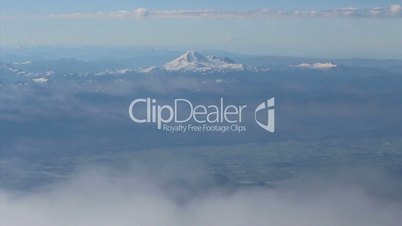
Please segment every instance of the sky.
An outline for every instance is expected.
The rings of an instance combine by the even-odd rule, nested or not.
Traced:
[[[310,0],[306,1],[298,0],[289,1],[251,0],[247,1],[231,0],[214,1],[210,0],[174,0],[170,1],[154,0],[124,0],[112,1],[108,0],[86,1],[71,0],[67,1],[39,0],[1,0],[0,40],[2,45],[87,45],[118,46],[142,46],[175,49],[214,49],[246,54],[328,57],[357,57],[402,59],[402,0],[349,0]]]

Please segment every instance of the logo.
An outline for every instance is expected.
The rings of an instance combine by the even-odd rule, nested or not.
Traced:
[[[217,104],[205,105],[195,105],[190,100],[182,98],[176,99],[169,103],[161,103],[155,98],[148,97],[133,100],[130,104],[128,111],[130,119],[134,122],[139,124],[144,123],[155,124],[158,130],[174,133],[181,132],[218,132],[222,133],[231,132],[237,132],[239,133],[247,131],[247,126],[242,118],[247,117],[247,105],[239,105],[227,104],[222,97]],[[273,133],[275,131],[274,114],[274,98],[272,98],[257,106],[254,112],[254,117],[257,124],[263,129]],[[264,120],[260,121],[257,113],[267,109],[267,124],[264,124]]]
[[[270,98],[270,99],[265,102],[264,102],[257,106],[256,110],[254,115],[256,123],[262,128],[272,133],[275,132],[275,111],[273,108],[275,105],[275,100],[274,98]],[[267,110],[267,124],[261,123],[257,118],[257,112],[259,112],[263,110]]]

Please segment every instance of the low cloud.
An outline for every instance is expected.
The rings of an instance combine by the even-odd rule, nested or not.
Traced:
[[[267,9],[263,9],[247,11],[237,10],[207,10],[203,9],[187,10],[186,9],[180,10],[152,10],[143,8],[139,8],[129,11],[124,10],[120,11],[89,13],[54,14],[49,15],[49,17],[58,18],[254,18],[277,17],[402,17],[402,5],[397,4],[386,7],[380,7],[368,9],[362,9],[350,7],[346,8],[325,10],[299,10],[287,11]]]
[[[400,213],[402,207],[399,199],[391,200],[377,197],[383,187],[387,187],[392,180],[377,173],[364,173],[353,171],[346,171],[339,175],[321,175],[312,179],[276,188],[255,187],[241,188],[233,190],[224,189],[218,186],[214,189],[196,193],[184,199],[177,199],[183,186],[178,186],[174,189],[168,189],[166,183],[160,183],[167,178],[158,177],[144,170],[137,168],[125,173],[116,174],[101,168],[91,168],[83,171],[79,171],[70,179],[33,192],[19,193],[1,190],[2,203],[1,220],[2,225],[13,226],[38,225],[45,226],[62,225],[101,225],[158,225],[217,225],[221,226],[252,225],[277,225],[281,226],[300,225],[312,226],[317,225],[351,225],[358,226],[399,225],[402,220]],[[188,175],[181,178],[187,186],[207,179],[198,175]],[[171,175],[166,179],[172,181],[177,180],[177,175]],[[367,184],[367,177],[372,183]]]

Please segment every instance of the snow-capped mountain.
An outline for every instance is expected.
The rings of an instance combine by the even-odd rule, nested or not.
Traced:
[[[331,63],[332,62],[328,62],[326,63],[312,63],[314,64],[304,63],[300,64],[291,66],[291,67],[303,69],[313,69],[322,70],[326,70],[338,67],[339,65]]]
[[[30,60],[25,62],[19,63],[14,63],[8,64],[4,63],[0,63],[0,74],[11,74],[18,77],[29,77],[33,78],[38,77],[47,77],[52,76],[56,73],[55,72],[50,70],[46,70],[41,72],[26,70],[16,67],[17,66],[22,65],[31,64]]]
[[[126,68],[123,68],[119,69],[112,69],[99,72],[95,73],[94,75],[98,76],[113,75],[122,75],[130,73],[137,72],[133,69]]]
[[[147,73],[158,71],[177,72],[222,72],[237,71],[241,71],[248,70],[246,66],[242,64],[238,64],[229,58],[222,58],[215,56],[208,56],[206,57],[199,53],[193,50],[187,52],[175,59],[159,67],[155,67],[155,66],[142,69],[140,72]]]

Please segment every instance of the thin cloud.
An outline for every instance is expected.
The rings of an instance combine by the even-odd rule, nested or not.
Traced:
[[[277,17],[402,17],[402,5],[397,4],[386,7],[380,7],[368,9],[360,9],[351,7],[347,8],[327,10],[318,10],[320,11],[312,10],[306,11],[300,10],[286,11],[266,9],[262,9],[249,11],[219,10],[151,10],[144,8],[138,8],[131,11],[124,11],[126,10],[108,12],[86,13],[56,14],[49,15],[49,17],[58,18],[254,18]]]

